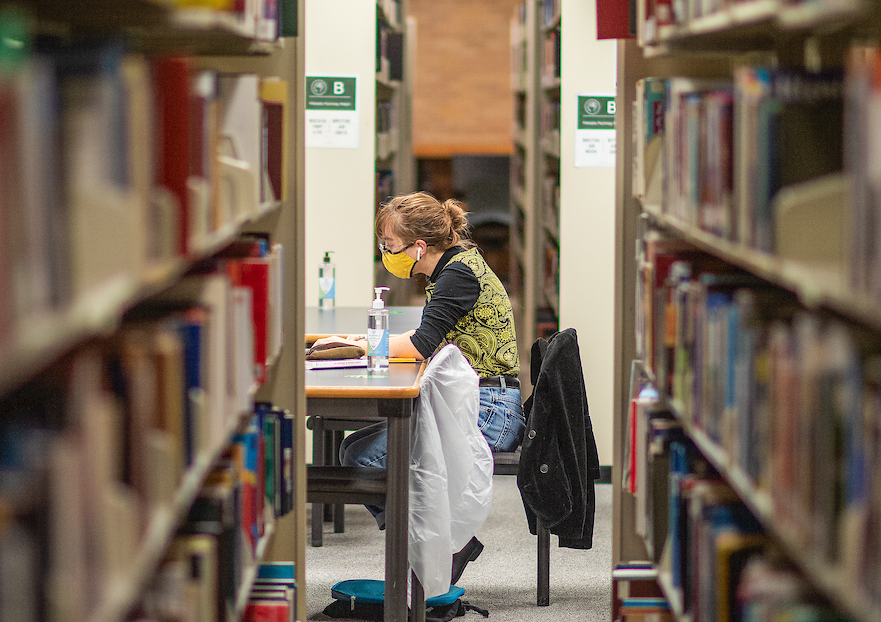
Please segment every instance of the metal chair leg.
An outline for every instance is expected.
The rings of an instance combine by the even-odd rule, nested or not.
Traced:
[[[549,606],[549,600],[550,535],[548,528],[547,530],[539,520],[537,522],[537,606]]]

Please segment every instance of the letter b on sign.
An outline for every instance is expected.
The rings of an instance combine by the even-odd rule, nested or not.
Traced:
[[[607,102],[607,114],[614,115],[616,111],[616,104],[615,100],[611,100]]]
[[[343,82],[334,82],[333,85],[333,91],[335,95],[339,95],[343,94],[345,89],[344,84]]]

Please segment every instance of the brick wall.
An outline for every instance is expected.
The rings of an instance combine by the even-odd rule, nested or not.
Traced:
[[[413,142],[415,157],[447,157],[460,154],[483,155],[506,155],[511,153],[512,99],[510,84],[510,22],[514,9],[522,0],[409,0],[409,12],[417,21],[416,64],[413,83]]]

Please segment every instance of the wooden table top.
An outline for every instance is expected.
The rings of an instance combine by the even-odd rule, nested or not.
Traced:
[[[426,364],[425,360],[416,362],[390,363],[388,374],[368,374],[366,368],[342,368],[307,370],[305,380],[306,398],[389,399],[402,399],[416,397],[419,393],[419,383]]]

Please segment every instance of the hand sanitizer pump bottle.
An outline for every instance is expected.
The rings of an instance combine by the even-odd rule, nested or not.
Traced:
[[[387,372],[389,363],[389,313],[381,297],[383,291],[388,291],[389,287],[375,287],[375,298],[368,314],[368,326],[367,331],[368,349],[367,353],[368,359],[368,373]]]
[[[326,252],[322,262],[319,267],[319,309],[335,309],[335,266],[331,261],[329,254],[334,251]]]

